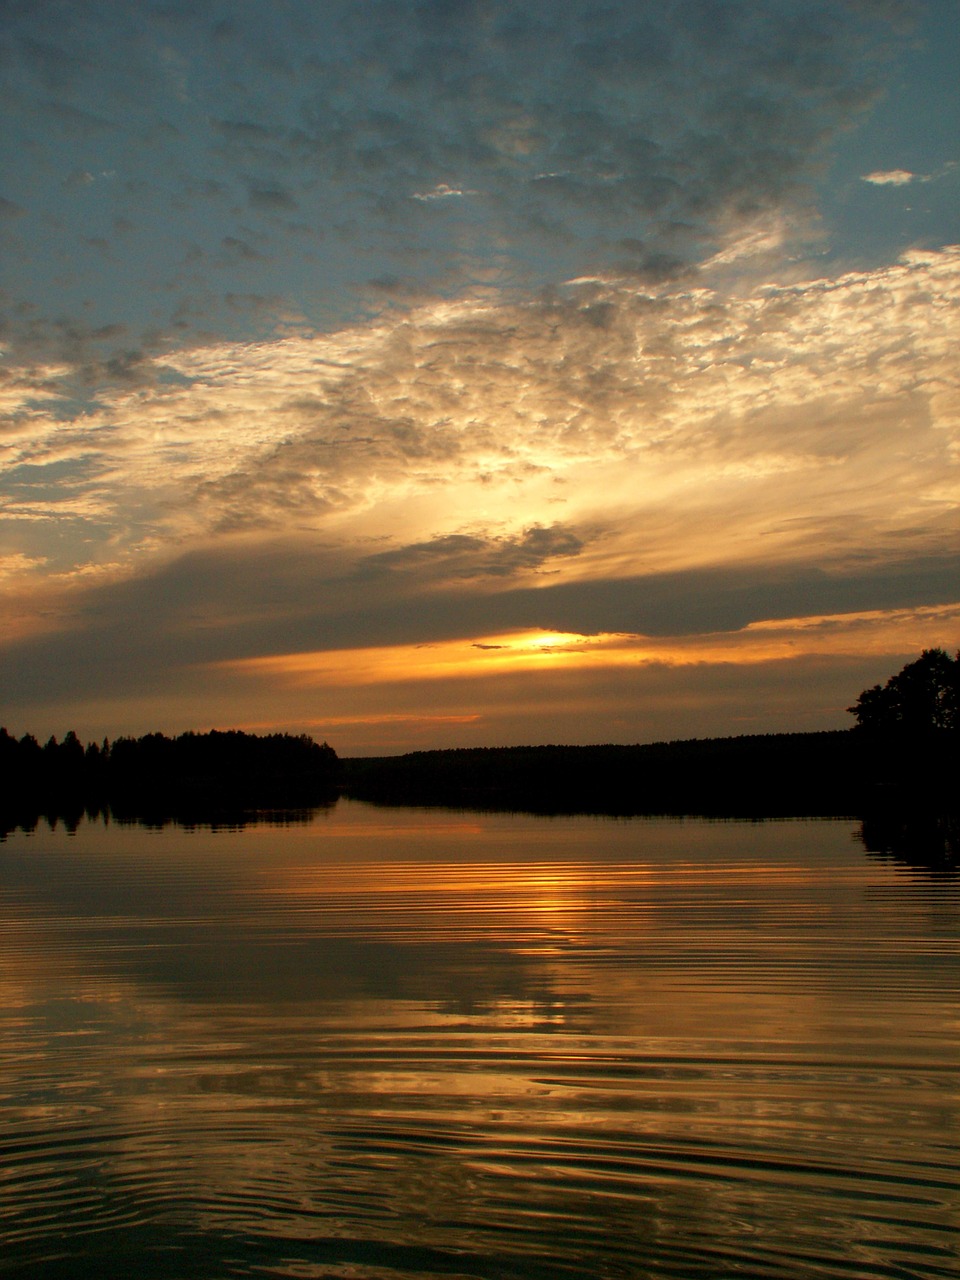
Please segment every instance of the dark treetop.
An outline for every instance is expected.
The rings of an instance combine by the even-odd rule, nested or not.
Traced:
[[[923,651],[920,658],[906,665],[883,686],[877,685],[863,691],[854,705],[848,709],[857,719],[858,728],[866,732],[899,736],[960,731],[960,652],[952,659],[943,649],[936,648]]]
[[[334,749],[305,735],[278,734],[259,736],[236,731],[183,734],[171,739],[159,733],[83,745],[72,730],[60,742],[53,736],[42,746],[30,735],[16,739],[0,728],[0,807],[8,810],[30,806],[46,811],[65,813],[71,808],[110,808],[115,815],[207,808],[242,808],[303,806],[320,802],[336,790],[339,763]]]

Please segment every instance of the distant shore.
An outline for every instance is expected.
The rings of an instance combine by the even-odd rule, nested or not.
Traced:
[[[662,813],[743,816],[859,816],[889,809],[955,813],[960,746],[956,734],[874,735],[852,730],[685,740],[632,745],[502,747],[422,751],[398,756],[342,760],[341,789],[348,795],[380,802],[524,810],[536,812],[629,814]]]
[[[746,818],[836,816],[859,818],[956,816],[960,810],[957,784],[960,742],[953,731],[898,736],[850,730],[671,741],[648,744],[556,745],[431,750],[393,756],[339,759],[333,748],[304,736],[274,735],[261,738],[236,731],[165,738],[159,734],[84,747],[71,733],[61,743],[14,740],[0,728],[0,831],[34,827],[42,816],[74,825],[86,814],[104,813],[120,821],[238,822],[255,811],[291,811],[332,803],[339,795],[383,804],[433,806],[552,814],[665,814]]]

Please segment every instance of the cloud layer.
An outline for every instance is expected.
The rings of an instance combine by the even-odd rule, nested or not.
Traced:
[[[238,724],[322,728],[344,749],[449,741],[591,740],[724,730],[724,718],[758,729],[836,725],[861,685],[922,644],[956,645],[959,248],[870,237],[873,259],[832,243],[820,200],[830,167],[904,62],[918,8],[898,0],[675,0],[615,6],[568,0],[523,7],[495,0],[380,0],[370,22],[352,4],[51,4],[13,6],[0,43],[8,156],[0,186],[3,363],[0,367],[2,714],[16,728],[109,732]],[[890,151],[846,156],[847,205],[892,215],[918,192],[947,206],[956,160]]]
[[[519,306],[470,303],[419,308],[398,325],[372,324],[328,338],[291,337],[253,346],[211,346],[174,355],[142,387],[105,390],[80,418],[58,418],[56,369],[11,414],[6,494],[11,528],[21,527],[24,548],[6,560],[11,617],[21,619],[21,646],[7,655],[16,700],[159,693],[172,682],[198,688],[206,671],[237,672],[236,660],[267,658],[281,672],[289,654],[362,650],[353,663],[336,659],[337,681],[399,683],[412,646],[454,641],[474,664],[445,672],[453,680],[509,674],[502,663],[482,662],[534,628],[562,635],[627,635],[610,662],[589,663],[577,678],[609,680],[615,665],[712,663],[784,661],[823,653],[822,632],[798,627],[771,649],[737,637],[770,620],[877,612],[871,651],[907,651],[927,633],[950,644],[957,614],[922,610],[956,601],[956,470],[960,405],[952,352],[960,305],[960,251],[919,254],[882,271],[732,293],[709,287],[709,276],[655,290],[595,282]],[[855,626],[838,651],[867,654]],[[312,697],[312,720],[330,696]],[[464,694],[448,714],[464,717]]]
[[[374,324],[325,337],[203,347],[150,363],[143,386],[102,389],[78,416],[71,409],[69,378],[53,367],[35,371],[24,387],[7,386],[5,493],[8,519],[30,531],[34,548],[69,521],[80,536],[50,550],[50,569],[62,576],[135,564],[145,553],[170,557],[186,545],[245,535],[319,538],[361,577],[395,576],[400,570],[441,580],[538,570],[558,556],[573,575],[586,563],[613,576],[743,560],[746,539],[752,561],[887,556],[895,546],[942,552],[951,542],[959,413],[953,350],[960,303],[960,250],[915,255],[884,270],[783,286],[766,284],[741,296],[709,288],[709,277],[656,290],[593,282],[524,305],[440,304],[411,311],[402,323]]]
[[[589,0],[552,0],[521,7],[501,0],[377,0],[375,22],[360,17],[352,0],[282,6],[105,2],[92,7],[58,3],[19,6],[9,13],[0,53],[8,71],[3,101],[8,151],[0,209],[8,253],[5,339],[17,349],[90,362],[216,333],[237,336],[293,319],[326,329],[371,308],[432,296],[551,283],[587,270],[662,279],[716,249],[745,222],[773,214],[808,220],[812,181],[831,141],[877,97],[896,6],[882,0],[797,5],[790,0],[661,0],[609,7]]]

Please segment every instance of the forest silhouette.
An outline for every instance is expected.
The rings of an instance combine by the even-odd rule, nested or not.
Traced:
[[[875,831],[901,829],[905,815],[935,820],[958,812],[956,779],[960,762],[960,654],[953,658],[941,649],[929,649],[885,683],[863,691],[850,709],[857,726],[844,730],[683,740],[645,744],[556,745],[444,749],[393,756],[340,759],[333,748],[306,735],[257,735],[236,731],[188,732],[172,739],[159,733],[83,745],[74,731],[41,745],[31,734],[17,739],[0,728],[0,832],[46,817],[74,822],[84,813],[106,812],[121,819],[240,822],[251,810],[290,810],[329,803],[338,793],[379,803],[433,805],[546,813],[687,814],[747,817],[837,815],[869,817]]]
[[[881,686],[865,690],[849,710],[858,721],[854,729],[809,733],[757,735],[625,745],[476,748],[417,752],[402,756],[344,760],[344,786],[350,794],[391,803],[460,804],[472,807],[521,808],[542,812],[679,813],[738,816],[880,814],[890,811],[953,812],[957,809],[957,766],[960,761],[960,658],[931,648]]]
[[[59,740],[53,735],[42,745],[30,734],[17,739],[0,727],[0,777],[2,781],[0,828],[35,824],[38,815],[63,820],[68,826],[84,813],[108,812],[115,818],[160,822],[172,817],[185,821],[235,820],[252,810],[305,808],[329,802],[337,793],[340,765],[335,749],[306,735],[275,734],[260,736],[239,731],[187,732],[173,738],[158,733],[83,744],[73,730]]]

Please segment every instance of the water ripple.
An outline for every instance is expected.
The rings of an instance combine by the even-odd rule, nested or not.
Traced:
[[[0,852],[0,1272],[51,1280],[148,1274],[156,1280],[249,1275],[386,1280],[402,1277],[819,1280],[953,1277],[960,1269],[960,893],[863,858],[843,823],[687,824],[399,814],[350,806],[313,828],[142,837],[134,830],[11,838]]]

